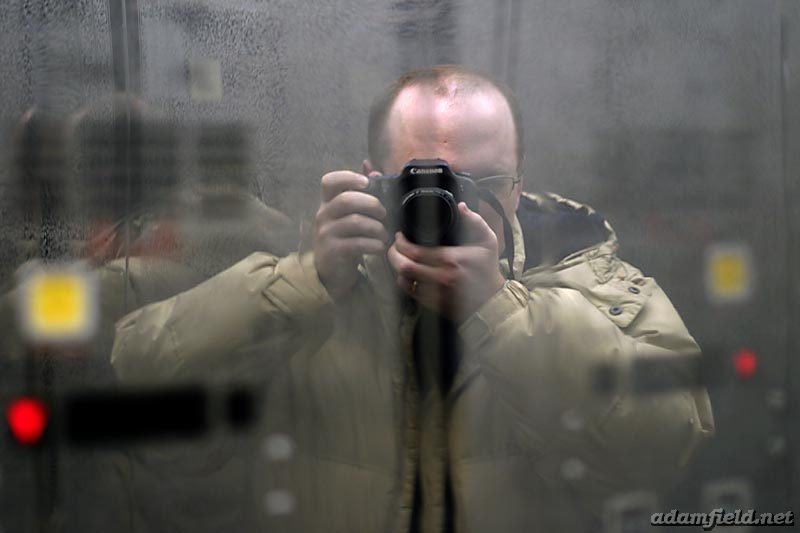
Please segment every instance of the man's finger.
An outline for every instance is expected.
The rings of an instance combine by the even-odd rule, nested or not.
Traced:
[[[381,222],[371,217],[359,214],[353,214],[328,222],[323,231],[327,231],[331,235],[342,238],[349,237],[368,237],[380,240],[385,243],[388,242],[388,235],[384,226]]]
[[[410,295],[414,296],[419,285],[418,281],[407,278],[401,275],[397,275],[397,283],[400,288],[405,292]]]
[[[397,276],[397,283],[403,292],[424,306],[439,312],[441,312],[449,302],[445,292],[441,290],[441,288],[434,284],[409,279],[402,276]]]
[[[321,197],[323,202],[327,202],[343,192],[350,190],[358,190],[366,188],[369,182],[368,178],[355,172],[349,171],[336,171],[324,175],[321,180]]]
[[[347,255],[380,255],[384,253],[386,249],[385,243],[380,240],[366,237],[348,237],[350,238],[337,239],[331,248]]]
[[[319,213],[319,217],[323,220],[333,220],[353,214],[359,214],[367,216],[377,220],[383,220],[386,215],[386,211],[380,201],[375,197],[362,192],[354,191],[347,191],[340,194],[322,206]]]
[[[404,234],[398,232],[395,236],[395,241],[398,251],[410,259],[415,262],[434,266],[438,266],[448,264],[451,257],[456,251],[458,247],[452,246],[438,246],[434,247],[428,246],[423,246],[413,243],[406,238]]]
[[[459,212],[461,219],[461,238],[464,244],[491,244],[493,240],[496,242],[496,236],[491,228],[485,220],[477,213],[469,209],[465,202],[461,202],[458,206]]]
[[[413,261],[398,251],[395,244],[390,247],[387,254],[387,258],[397,274],[406,278],[420,282],[440,283],[440,271],[434,267]]]

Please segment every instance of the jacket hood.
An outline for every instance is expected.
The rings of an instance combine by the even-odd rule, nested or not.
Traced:
[[[551,266],[578,252],[585,251],[615,239],[614,232],[603,216],[587,206],[551,193],[538,194],[522,193],[516,216],[518,227],[514,227],[515,241],[515,272],[523,272],[532,268]]]

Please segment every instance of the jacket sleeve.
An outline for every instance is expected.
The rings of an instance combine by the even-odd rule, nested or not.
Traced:
[[[714,425],[706,390],[676,390],[657,394],[636,396],[622,391],[604,394],[595,387],[598,366],[611,365],[624,371],[635,358],[665,356],[699,350],[669,300],[652,279],[642,277],[639,271],[618,261],[623,270],[614,277],[597,276],[587,262],[578,271],[560,274],[560,281],[539,286],[510,281],[459,328],[464,344],[464,364],[478,368],[496,396],[511,412],[537,460],[542,477],[559,476],[548,469],[574,458],[587,468],[584,478],[573,487],[576,493],[587,491],[600,502],[612,491],[628,487],[658,487],[675,480],[699,442],[713,433]]]
[[[169,299],[146,306],[123,317],[117,324],[111,361],[117,375],[122,381],[147,383],[185,378],[194,379],[236,374],[252,377],[252,372],[263,372],[278,360],[290,353],[294,343],[301,342],[303,336],[296,334],[302,326],[329,312],[331,301],[313,266],[313,257],[309,254],[293,254],[280,258],[264,253],[255,253],[230,268],[189,290]]]

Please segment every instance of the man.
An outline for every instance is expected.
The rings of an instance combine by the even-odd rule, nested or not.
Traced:
[[[519,115],[509,93],[494,81],[457,66],[440,66],[403,75],[375,102],[370,115],[370,159],[364,162],[363,175],[342,170],[323,176],[313,252],[277,257],[259,253],[184,294],[135,312],[118,323],[112,361],[121,378],[136,381],[261,376],[264,386],[263,432],[287,434],[294,444],[290,460],[263,461],[253,473],[254,496],[266,500],[268,526],[277,531],[595,531],[604,502],[618,491],[656,488],[680,471],[700,439],[714,431],[706,392],[682,390],[644,398],[596,395],[591,383],[598,364],[626,365],[632,358],[698,350],[674,309],[656,283],[616,257],[616,237],[604,220],[590,209],[553,195],[537,196],[522,194],[523,139]],[[459,204],[464,233],[460,246],[421,247],[399,234],[388,236],[381,221],[387,212],[377,199],[363,192],[371,175],[399,173],[407,160],[441,158],[497,197],[502,214],[483,201],[477,213]],[[452,349],[436,350],[451,333],[462,346],[454,359]],[[420,329],[421,320],[437,316],[442,328]],[[504,235],[513,235],[514,257],[498,261],[511,246]],[[513,231],[505,233],[503,214]]]

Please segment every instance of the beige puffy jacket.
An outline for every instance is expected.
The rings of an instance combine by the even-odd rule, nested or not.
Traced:
[[[292,443],[290,458],[254,455],[250,479],[253,505],[264,511],[265,530],[316,532],[408,532],[418,467],[421,478],[421,528],[425,533],[443,530],[446,470],[452,483],[454,527],[457,532],[539,532],[596,530],[603,502],[620,491],[658,488],[677,476],[700,441],[714,432],[711,408],[705,390],[682,390],[646,396],[596,394],[592,383],[598,364],[628,365],[633,358],[695,352],[698,348],[669,300],[653,279],[616,257],[616,237],[606,222],[589,208],[553,195],[525,195],[513,223],[517,281],[510,281],[457,329],[465,348],[451,388],[444,393],[434,386],[422,393],[416,376],[435,371],[429,363],[413,369],[411,341],[418,311],[399,296],[385,258],[369,258],[361,269],[362,278],[345,302],[333,303],[317,277],[311,253],[294,253],[281,258],[259,252],[185,293],[131,313],[119,322],[111,361],[119,377],[130,382],[209,381],[243,380],[258,383],[263,392],[260,430],[266,435],[287,435]]]

